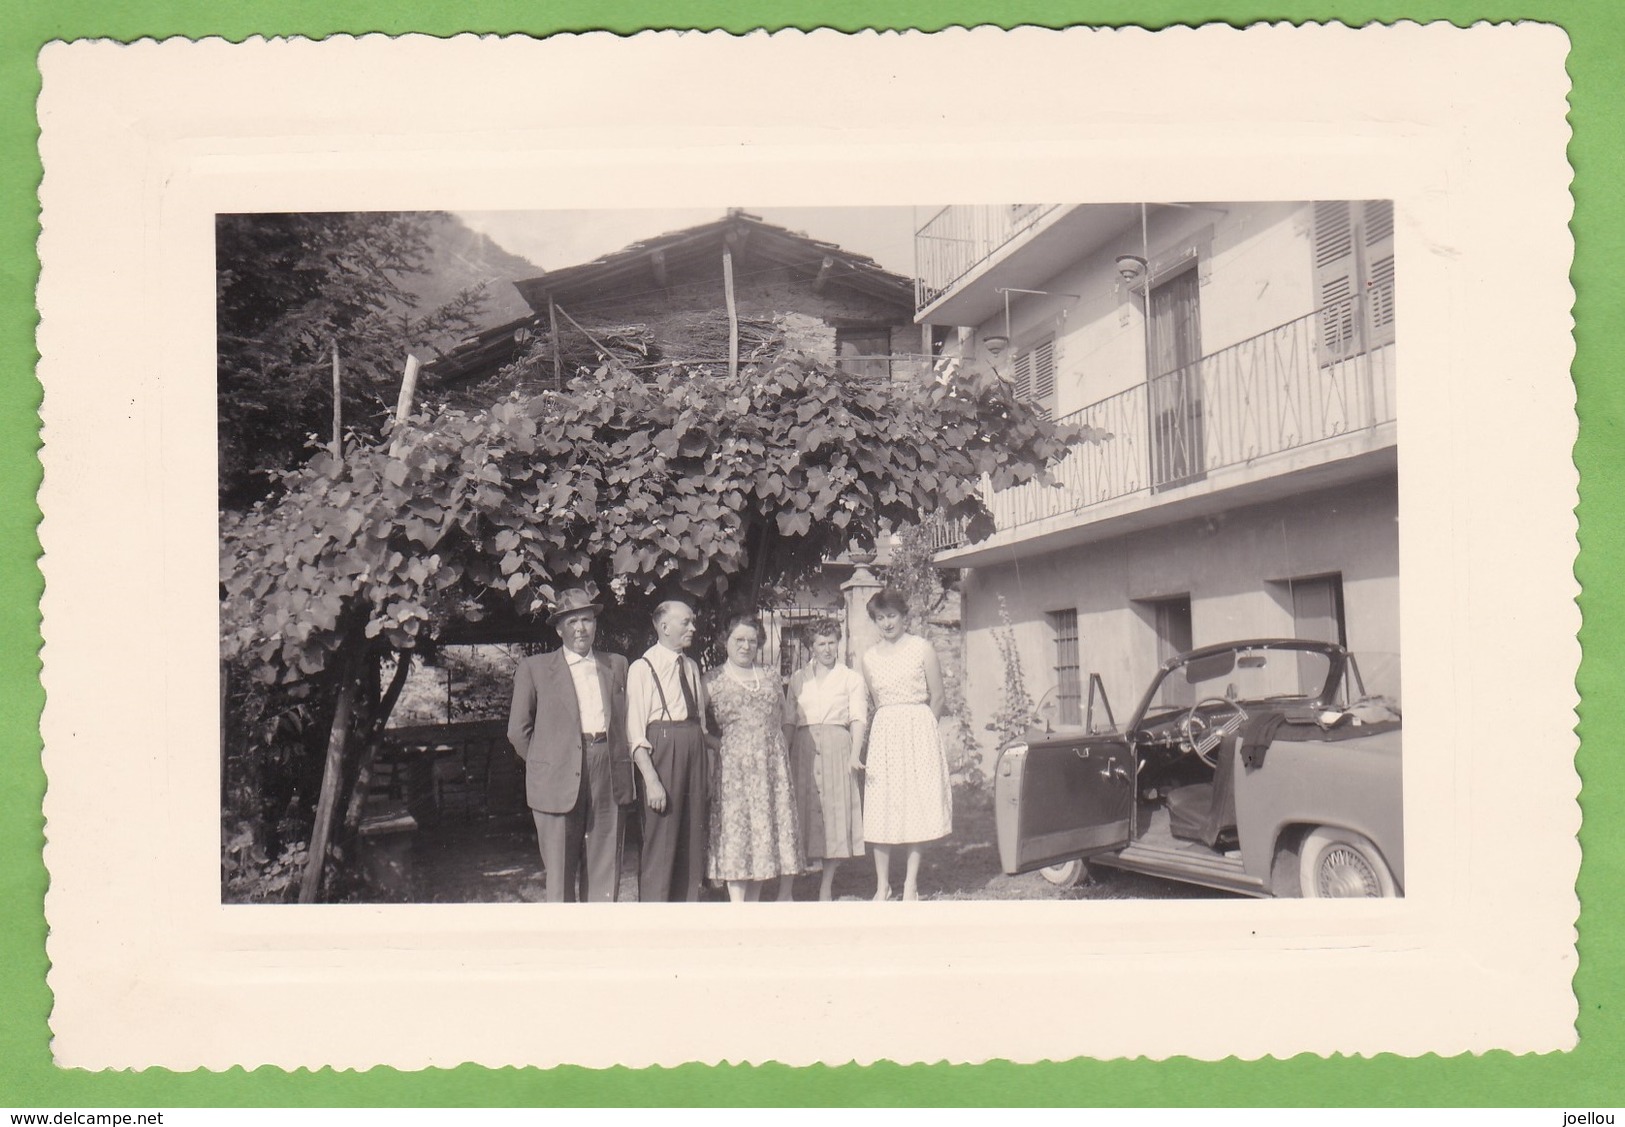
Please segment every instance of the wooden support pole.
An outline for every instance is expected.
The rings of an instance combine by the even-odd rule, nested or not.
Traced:
[[[388,719],[404,687],[412,665],[413,651],[397,651],[397,664],[390,685],[382,697],[368,729],[343,822],[346,837],[352,836],[359,826],[364,811],[371,773]]]
[[[724,292],[729,324],[729,379],[736,378],[738,373],[739,331],[737,312],[735,301],[732,254],[725,246],[723,253]]]
[[[355,779],[341,824],[342,830],[340,841],[345,842],[351,840],[358,832],[365,809],[368,789],[371,783],[372,770],[377,757],[380,741],[371,738],[362,745]]]
[[[548,303],[549,311],[551,342],[555,387],[555,391],[563,391],[562,355],[558,324],[557,307],[550,294]]]
[[[403,424],[410,414],[415,397],[415,388],[420,368],[420,362],[415,355],[409,354],[403,372],[403,378],[394,419],[397,425]]]
[[[343,773],[343,762],[357,694],[357,680],[352,660],[344,659],[342,663],[342,683],[329,735],[322,780],[304,872],[301,879],[298,898],[300,903],[314,903],[319,895],[324,865],[333,825]]]
[[[342,434],[342,371],[337,339],[332,342],[332,390],[333,394],[332,415],[332,452],[335,459],[342,461],[343,457]]]
[[[406,363],[394,419],[394,434],[391,444],[391,457],[399,457],[404,449],[404,436],[403,429],[410,414],[415,396],[415,388],[421,364],[416,356],[409,354]]]
[[[814,280],[813,287],[815,293],[821,293],[826,285],[835,266],[835,259],[831,256],[825,255],[822,260],[819,270]]]
[[[557,311],[579,332],[589,340],[611,370],[619,369],[630,373],[630,369],[615,357],[608,347],[595,337],[570,315],[568,311],[559,308]]]

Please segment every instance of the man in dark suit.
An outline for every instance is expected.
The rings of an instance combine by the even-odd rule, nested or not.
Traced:
[[[508,737],[526,763],[526,796],[534,817],[545,875],[546,898],[551,902],[586,900],[612,902],[618,895],[623,820],[621,807],[636,800],[626,733],[627,660],[621,655],[595,652],[596,619],[601,607],[585,589],[563,590],[549,619],[564,643],[561,651],[527,657],[516,670]]]

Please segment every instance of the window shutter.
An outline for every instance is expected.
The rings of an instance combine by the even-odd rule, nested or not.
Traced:
[[[1360,202],[1319,202],[1314,205],[1313,247],[1318,303],[1321,307],[1323,360],[1336,360],[1394,341],[1395,301],[1394,278],[1394,207],[1391,200],[1373,200]]]
[[[1028,351],[1018,355],[1014,361],[1013,374],[1014,391],[1016,398],[1025,401],[1030,401],[1032,397],[1033,381],[1033,372],[1032,353]]]
[[[1365,287],[1369,346],[1373,347],[1393,342],[1394,338],[1395,306],[1394,293],[1394,209],[1392,201],[1365,201],[1363,208],[1363,238],[1366,267]]]
[[[1054,337],[1049,337],[1032,347],[1023,350],[1013,361],[1013,384],[1016,397],[1028,403],[1048,415],[1053,413],[1055,397]]]
[[[1347,201],[1316,202],[1313,213],[1313,251],[1317,300],[1321,310],[1321,328],[1322,344],[1328,359],[1346,356],[1356,351],[1356,324],[1354,314],[1355,280],[1357,261],[1352,208]]]
[[[1031,350],[1032,385],[1031,398],[1035,404],[1044,408],[1047,413],[1052,413],[1055,402],[1055,384],[1054,341],[1050,337]]]

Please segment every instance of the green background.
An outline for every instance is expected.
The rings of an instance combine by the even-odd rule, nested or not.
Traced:
[[[1618,708],[1625,602],[1618,581],[1625,514],[1621,501],[1625,399],[1615,385],[1625,341],[1621,328],[1622,135],[1625,8],[1619,1],[1488,3],[1253,4],[1155,0],[1074,3],[971,0],[925,3],[788,2],[464,3],[428,0],[232,4],[0,0],[0,217],[0,686],[0,1008],[0,1107],[104,1106],[726,1104],[1446,1105],[1610,1107],[1625,1103],[1625,946],[1619,749],[1625,730]],[[592,1071],[583,1069],[299,1072],[94,1073],[56,1068],[50,1060],[46,976],[40,716],[37,509],[40,386],[33,377],[39,165],[36,147],[37,51],[52,39],[392,33],[525,33],[656,28],[939,28],[956,25],[1167,25],[1331,20],[1346,22],[1542,20],[1564,26],[1571,39],[1577,357],[1574,366],[1581,420],[1579,440],[1583,665],[1580,670],[1583,804],[1578,1050],[1542,1056],[1431,1057],[1202,1063],[1188,1060],[793,1069],[776,1066]]]

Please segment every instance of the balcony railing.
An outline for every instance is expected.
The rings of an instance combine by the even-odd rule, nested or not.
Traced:
[[[953,284],[1011,240],[1034,225],[1059,204],[1005,204],[1001,205],[949,205],[931,218],[916,232],[916,310],[923,309],[939,298]]]
[[[992,493],[987,500],[1000,533],[1137,493],[1157,493],[1201,480],[1210,473],[1376,427],[1396,419],[1395,372],[1391,335],[1392,291],[1389,287],[1368,298],[1369,308],[1391,319],[1380,327],[1352,300],[1325,308],[1207,356],[1187,366],[1097,402],[1063,418],[1107,432],[1112,438],[1074,447],[1051,473],[1059,488],[1032,483]]]

